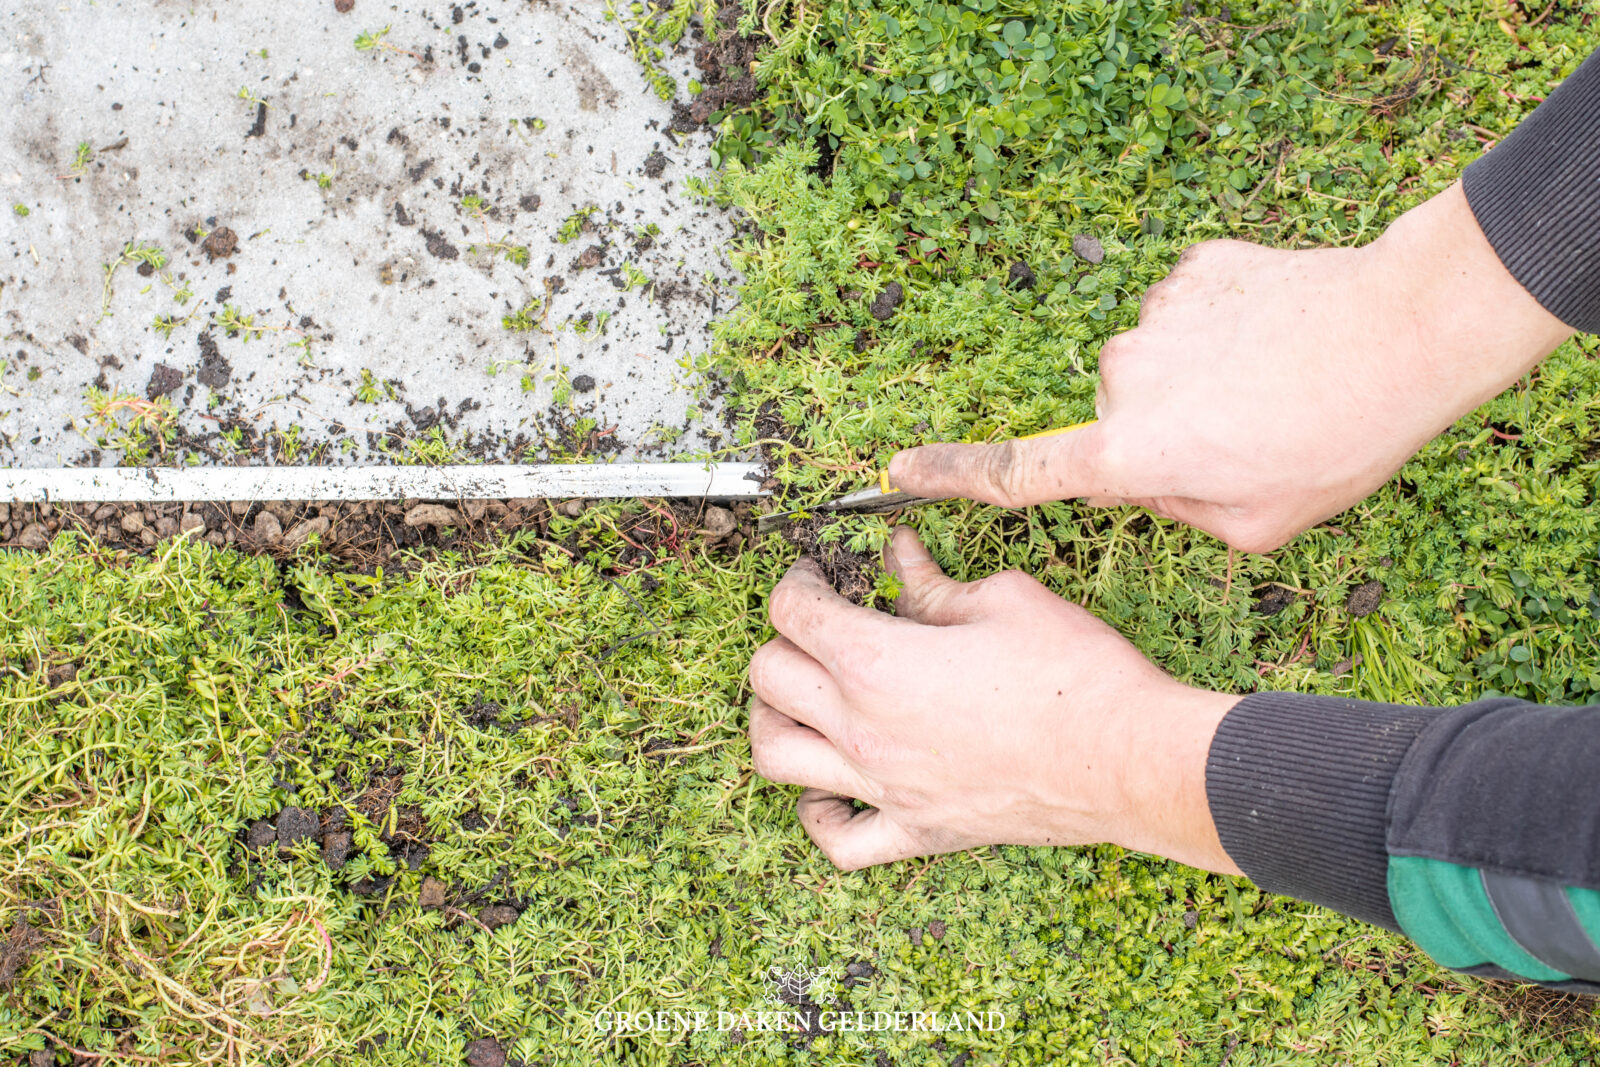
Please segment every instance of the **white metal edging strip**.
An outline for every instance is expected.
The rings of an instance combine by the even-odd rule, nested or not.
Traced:
[[[683,497],[687,498],[752,499],[767,496],[760,486],[766,471],[760,463],[619,463],[587,464],[322,467],[313,466],[142,468],[12,468],[0,470],[0,502],[103,502],[450,499]]]

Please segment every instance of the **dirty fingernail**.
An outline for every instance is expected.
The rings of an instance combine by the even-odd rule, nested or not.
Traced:
[[[916,465],[914,454],[918,449],[908,449],[897,453],[891,458],[888,468],[889,476],[891,483],[898,484],[898,480],[910,474]]]
[[[921,563],[930,560],[931,556],[915,530],[908,526],[897,526],[893,532],[889,546],[898,561],[905,564]]]

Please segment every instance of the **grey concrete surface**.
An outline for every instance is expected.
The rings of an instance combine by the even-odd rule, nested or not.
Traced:
[[[150,0],[13,0],[0,46],[0,460],[11,466],[111,465],[131,456],[144,463],[384,462],[440,435],[459,454],[491,460],[537,460],[557,451],[644,459],[714,447],[723,420],[686,364],[709,346],[708,320],[731,299],[728,217],[683,193],[686,179],[704,173],[708,133],[673,130],[673,107],[651,92],[602,2],[355,3],[346,13],[329,0],[264,5]],[[690,74],[688,41],[667,66],[682,86]],[[137,454],[150,426],[171,426],[170,440]],[[128,248],[159,248],[160,266],[123,256]],[[537,300],[521,331],[503,320]],[[356,39],[388,29],[365,51]]]

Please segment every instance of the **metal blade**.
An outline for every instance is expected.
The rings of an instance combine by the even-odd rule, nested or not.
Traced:
[[[758,516],[757,534],[783,529],[797,519],[819,512],[847,512],[861,514],[880,514],[948,499],[947,497],[923,497],[899,490],[884,491],[881,485],[875,485],[807,509],[798,509]]]

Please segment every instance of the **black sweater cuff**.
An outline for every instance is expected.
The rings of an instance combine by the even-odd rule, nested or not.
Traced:
[[[1546,98],[1510,135],[1464,170],[1463,181],[1465,196],[1483,232],[1508,270],[1548,311],[1576,330],[1600,334],[1600,54],[1598,50]]]
[[[1338,698],[1282,693],[1259,693],[1245,697],[1224,717],[1210,746],[1206,772],[1207,799],[1224,850],[1261,889],[1310,901],[1390,929],[1398,929],[1388,898],[1386,834],[1391,786],[1409,747],[1438,709],[1361,702]]]

